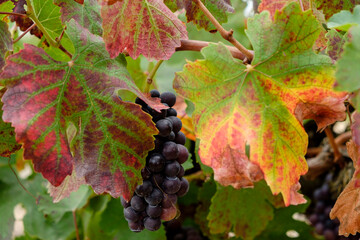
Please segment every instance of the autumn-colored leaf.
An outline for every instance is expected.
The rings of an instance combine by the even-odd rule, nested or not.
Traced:
[[[84,2],[84,0],[73,0],[76,2],[80,4],[83,4]]]
[[[4,103],[4,121],[11,122],[15,129],[17,141],[22,143],[25,149],[24,157],[33,161],[35,170],[40,172],[55,186],[59,186],[67,176],[71,174],[75,165],[77,177],[85,177],[86,183],[91,185],[96,193],[109,192],[113,197],[118,197],[122,194],[128,199],[141,178],[140,170],[144,165],[147,152],[154,147],[153,136],[157,131],[149,115],[141,111],[139,105],[120,101],[114,94],[120,88],[132,91],[157,110],[165,108],[159,101],[148,99],[139,90],[131,79],[126,69],[125,59],[121,56],[115,59],[110,59],[101,37],[93,35],[73,20],[67,24],[67,33],[74,43],[76,51],[71,62],[59,62],[52,59],[41,49],[31,45],[25,45],[25,49],[8,58],[6,67],[0,77],[8,88],[2,99]],[[76,126],[76,135],[69,138],[67,129],[71,126]]]
[[[340,222],[339,230],[339,234],[347,236],[350,234],[356,235],[356,232],[360,232],[360,183],[359,185],[360,177],[360,147],[352,141],[347,143],[347,148],[349,155],[353,161],[356,170],[351,180],[340,195],[337,200],[330,214],[330,218],[333,219],[338,218]]]
[[[211,234],[216,234],[230,232],[234,232],[237,237],[240,237],[245,240],[250,240],[263,231],[268,223],[273,217],[273,208],[267,198],[268,194],[262,190],[266,189],[268,191],[270,190],[267,188],[257,186],[253,189],[243,189],[237,190],[230,186],[226,187],[218,186],[218,188],[215,195],[213,196],[209,214],[207,218],[209,221],[209,226]],[[261,182],[256,185],[261,185],[265,183]]]
[[[171,10],[180,9],[185,9],[186,13],[187,21],[189,22],[193,22],[197,25],[199,29],[203,28],[208,31],[213,31],[217,29],[211,22],[201,9],[198,8],[196,1],[190,0],[165,0],[164,2]],[[222,24],[227,22],[227,12],[234,12],[234,9],[232,8],[230,0],[204,0],[202,1],[205,6],[212,14],[216,18],[218,22]]]
[[[314,2],[316,5],[317,9],[321,10],[325,16],[326,19],[328,19],[336,13],[341,11],[342,10],[354,10],[352,9],[356,6],[354,5],[360,4],[360,0],[333,0],[329,1],[319,0],[315,0]]]
[[[335,30],[333,29],[332,29],[326,34],[326,38],[328,39],[327,47],[326,51],[329,56],[334,60],[338,60],[342,53],[344,49],[344,45],[348,39],[348,34],[343,35]]]
[[[0,156],[3,157],[8,157],[13,153],[14,153],[22,147],[18,144],[15,139],[15,132],[13,127],[11,127],[11,125],[12,124],[3,122],[2,117],[3,113],[2,108],[3,105],[1,101],[0,104]],[[0,98],[2,97],[5,91],[5,89],[0,89]]]
[[[272,23],[268,11],[249,19],[247,34],[253,46],[255,54],[253,62],[246,66],[234,59],[223,44],[212,44],[202,50],[205,59],[187,64],[182,72],[177,73],[173,86],[179,94],[191,100],[195,105],[195,110],[192,116],[194,121],[196,137],[200,139],[199,154],[202,162],[214,169],[215,179],[224,185],[231,185],[236,188],[253,185],[254,182],[264,177],[274,194],[282,193],[286,205],[303,203],[304,199],[295,193],[300,175],[307,173],[307,165],[304,158],[307,148],[307,136],[301,123],[303,119],[313,118],[321,129],[334,122],[345,118],[345,108],[343,103],[346,93],[332,91],[334,69],[330,58],[313,53],[312,47],[319,33],[319,25],[310,11],[302,12],[298,4],[292,3],[275,15],[275,19]],[[245,144],[250,145],[250,160],[245,153]]]
[[[8,25],[4,22],[0,20],[0,37],[1,35],[0,42],[0,73],[5,64],[5,55],[7,52],[8,51],[12,49],[12,45],[13,46],[10,32],[8,30]]]
[[[98,35],[102,36],[102,26],[101,28],[102,20],[100,14],[100,6],[96,0],[86,0],[85,2],[82,0],[81,3],[78,0],[77,2],[65,0],[56,0],[53,2],[61,8],[61,19],[64,24],[71,19],[75,19],[81,26],[87,29],[92,33]]]
[[[359,112],[355,112],[352,117],[353,119],[353,124],[351,126],[352,135],[352,139],[353,139],[356,145],[360,146],[360,114]]]
[[[187,34],[185,26],[166,6],[162,0],[123,0],[110,6],[105,4],[102,5],[101,14],[103,21],[103,26],[104,32],[103,37],[106,44],[106,47],[112,58],[116,57],[119,53],[126,52],[135,60],[142,53],[147,59],[152,60],[169,59],[175,51],[175,48],[181,46],[180,39],[187,39]]]

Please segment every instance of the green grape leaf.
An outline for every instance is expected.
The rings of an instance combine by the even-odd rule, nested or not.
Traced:
[[[41,49],[31,45],[25,45],[25,49],[8,58],[6,67],[0,77],[7,86],[7,90],[2,99],[4,103],[3,121],[11,122],[15,129],[17,141],[23,143],[24,149],[24,158],[33,161],[35,170],[41,172],[54,186],[58,186],[62,183],[66,176],[71,174],[74,166],[78,177],[84,177],[87,184],[91,185],[97,194],[108,192],[114,197],[122,195],[127,199],[131,197],[134,189],[141,180],[140,170],[143,168],[148,151],[154,148],[154,136],[158,132],[149,115],[142,111],[139,105],[120,101],[115,94],[118,89],[126,89],[135,93],[151,106],[158,110],[166,108],[157,98],[153,100],[141,93],[129,76],[125,66],[125,59],[121,56],[115,59],[110,59],[101,37],[93,35],[73,20],[67,24],[68,35],[73,40],[76,50],[72,60],[68,62],[59,62],[52,59]],[[76,128],[76,135],[69,138],[67,129],[71,126]]]
[[[307,166],[304,156],[307,150],[308,139],[301,123],[305,119],[315,119],[320,130],[338,120],[342,120],[346,117],[344,103],[346,93],[333,91],[334,71],[330,57],[313,53],[312,47],[319,33],[319,25],[310,11],[302,12],[298,4],[292,3],[276,14],[273,23],[270,18],[269,12],[265,11],[249,20],[247,34],[253,46],[255,55],[251,65],[244,66],[240,61],[234,59],[223,44],[211,44],[202,50],[204,60],[188,63],[181,72],[177,73],[173,86],[179,94],[195,103],[195,110],[192,116],[195,128],[196,137],[200,139],[199,155],[203,163],[214,169],[215,179],[223,185],[231,185],[236,188],[252,186],[254,181],[258,181],[264,177],[274,194],[282,193],[285,205],[302,203],[306,201],[297,193],[299,177],[307,172]],[[246,155],[246,145],[250,145],[250,159]]]
[[[328,20],[328,25],[327,23],[328,28],[332,28],[337,29],[343,31],[347,31],[353,26],[360,25],[360,5],[354,8],[353,13],[347,10],[344,10],[334,15]]]
[[[326,35],[326,37],[328,40],[326,52],[334,61],[338,60],[343,52],[344,48],[344,44],[347,42],[348,38],[348,34],[343,35],[335,30],[333,29],[331,29]]]
[[[312,232],[313,230],[311,226],[307,224],[303,219],[303,221],[297,220],[297,218],[294,219],[294,216],[299,216],[299,219],[306,218],[303,214],[306,210],[310,204],[309,203],[303,204],[295,206],[291,206],[284,208],[274,209],[274,217],[269,223],[264,231],[260,235],[255,238],[256,240],[273,239],[289,240],[295,237],[289,237],[287,234],[288,231],[295,231],[299,235],[295,239],[314,240],[318,239],[313,236]]]
[[[360,26],[355,26],[349,30],[349,43],[345,44],[345,48],[341,58],[337,62],[336,81],[337,79],[336,85],[336,89],[340,91],[346,91],[351,92],[360,89],[360,69],[358,65],[360,61]]]
[[[61,0],[56,0],[53,2],[61,8],[61,19],[64,24],[71,19],[75,19],[81,26],[89,30],[93,34],[101,36],[103,31],[101,26],[102,20],[100,14],[100,6],[96,0],[86,0],[85,2],[79,3],[75,1]]]
[[[10,50],[12,50],[13,46],[10,32],[8,30],[8,25],[4,22],[0,20],[0,37],[1,35],[0,42],[0,73],[5,64],[5,54]]]
[[[126,52],[135,60],[142,53],[147,59],[166,60],[170,58],[175,51],[175,48],[181,46],[180,39],[187,39],[187,34],[185,25],[166,7],[162,0],[124,0],[115,2],[113,5],[102,4],[101,15],[103,19],[103,26],[104,32],[103,37],[107,48],[112,58],[116,57],[119,53]]]
[[[12,10],[14,7],[15,6],[14,3],[9,0],[10,1],[0,1],[0,12],[12,12]],[[0,21],[3,20],[1,21],[6,21],[7,17],[7,15],[5,14],[0,14]],[[2,35],[1,33],[0,35]]]
[[[11,125],[12,124],[3,122],[2,117],[3,113],[2,108],[3,105],[1,101],[0,104],[0,156],[4,157],[8,157],[13,153],[14,153],[21,148],[21,145],[16,142],[15,137],[15,132],[13,127],[11,127]],[[5,91],[5,89],[1,89],[0,92],[0,98],[2,97]]]
[[[208,31],[216,31],[216,28],[211,22],[208,18],[193,0],[165,0],[164,3],[173,11],[179,9],[185,9],[186,13],[187,21],[189,22],[193,22],[197,25],[199,29],[203,28]],[[212,14],[217,20],[221,24],[227,22],[227,12],[235,12],[231,4],[230,0],[204,0],[202,1],[205,6]]]
[[[265,185],[263,181],[256,184],[255,188],[251,189],[251,188],[237,190],[230,186],[224,187],[219,185],[217,190],[211,201],[210,211],[208,216],[210,233],[215,234],[230,232],[233,231],[238,238],[239,236],[245,240],[253,239],[263,231],[268,223],[273,217],[273,207],[266,198],[270,195],[266,191],[266,189],[269,193],[269,189],[260,185]]]
[[[315,0],[315,2],[317,9],[321,10],[325,16],[326,19],[328,19],[336,13],[340,12],[342,10],[354,10],[352,9],[356,6],[354,5],[360,4],[360,0],[333,0],[329,1],[319,0]]]

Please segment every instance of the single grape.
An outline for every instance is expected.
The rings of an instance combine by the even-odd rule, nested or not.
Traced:
[[[150,93],[151,97],[155,97],[159,98],[160,96],[160,94],[158,90],[154,89],[150,91]]]
[[[322,196],[323,199],[327,199],[328,195],[329,197],[330,192],[330,188],[328,184],[326,182],[325,185],[324,183],[320,189]]]
[[[179,155],[179,150],[177,144],[173,142],[169,141],[167,142],[165,142],[163,146],[162,154],[165,158],[167,160],[175,160]]]
[[[333,230],[327,229],[326,228],[323,233],[325,240],[336,240],[337,236],[334,232]]]
[[[322,235],[324,230],[324,225],[320,222],[315,225],[315,229],[316,233],[319,233],[317,234]]]
[[[158,205],[156,206],[148,205],[146,208],[146,212],[149,217],[156,218],[160,217],[162,212],[162,207]]]
[[[152,184],[150,181],[143,181],[143,184],[142,185],[138,185],[135,190],[135,192],[138,196],[143,197],[147,196],[148,195],[152,192],[153,189]]]
[[[324,210],[324,215],[329,216],[332,209],[332,207],[331,206],[327,206]]]
[[[152,184],[156,187],[160,187],[162,184],[164,180],[164,175],[160,173],[156,173],[158,174],[153,174],[151,178],[151,180]]]
[[[175,206],[175,205],[177,201],[177,199],[178,199],[176,194],[165,194],[163,199],[161,205],[163,208],[171,208],[169,207]]]
[[[315,212],[318,213],[323,213],[325,209],[325,203],[322,201],[318,201],[315,206]]]
[[[312,214],[308,217],[310,218],[308,218],[312,225],[316,225],[317,222],[318,224],[318,215],[314,213],[315,214]]]
[[[167,177],[176,177],[178,174],[180,170],[180,166],[179,162],[175,161],[172,161],[170,162],[165,165],[164,172]]]
[[[155,154],[157,153],[153,154],[152,154],[149,160],[148,159],[147,167],[151,172],[155,173],[160,172],[164,169],[165,165],[165,160],[161,154]]]
[[[162,189],[163,189],[165,193],[170,194],[174,194],[178,192],[181,186],[181,182],[179,178],[175,177],[176,178],[172,178],[166,177],[162,185]]]
[[[177,176],[179,179],[183,177],[185,173],[185,172],[184,168],[180,165],[180,170]]]
[[[182,127],[182,123],[180,119],[174,116],[170,116],[170,117],[165,118],[172,122],[173,128],[174,133],[176,133],[180,131]]]
[[[174,94],[170,92],[163,92],[160,96],[162,104],[163,103],[169,104],[167,105],[170,107],[172,107],[176,102],[176,98],[175,94]]]
[[[175,143],[179,144],[184,145],[186,141],[186,137],[185,137],[184,133],[180,132],[178,132],[175,137]]]
[[[124,211],[123,209],[125,219],[129,222],[134,222],[138,221],[140,217],[139,213],[138,213],[131,207],[126,207],[128,208],[124,208]]]
[[[176,193],[178,197],[182,197],[182,196],[186,195],[187,191],[188,193],[189,187],[189,183],[187,179],[186,178],[182,178],[180,179],[181,183],[181,186],[177,193]]]
[[[175,140],[175,137],[176,135],[173,131],[169,134],[168,139],[171,141]]]
[[[185,163],[188,159],[189,155],[189,153],[186,147],[180,144],[178,144],[179,154],[177,160],[180,164],[181,164]]]
[[[129,221],[128,224],[130,230],[134,232],[141,232],[144,228],[143,222],[141,221],[133,222]]]
[[[177,114],[177,112],[174,108],[171,108],[167,109],[167,116],[175,116],[176,118]]]
[[[161,220],[158,218],[153,218],[149,217],[144,219],[144,226],[147,230],[151,231],[155,231],[159,229],[161,225]]]
[[[173,206],[172,206],[168,208],[164,208],[162,209],[162,213],[160,218],[165,221],[169,221],[175,218],[177,214],[177,209],[175,205]]]
[[[321,189],[316,189],[313,193],[313,199],[317,201],[323,200],[322,193],[321,194]]]
[[[128,202],[121,196],[120,198],[122,206],[125,208],[129,207],[130,206],[130,202]]]
[[[153,205],[154,206],[159,204],[163,199],[163,194],[159,189],[154,187],[153,191],[152,192],[149,196],[145,197],[145,201],[150,205]]]
[[[159,136],[166,137],[172,132],[173,128],[171,121],[170,121],[166,119],[161,119],[156,122],[156,127],[159,131]]]
[[[146,204],[143,198],[136,195],[134,196],[133,196],[130,202],[131,203],[131,207],[135,210],[139,212],[143,211],[144,209],[145,211],[146,205]]]
[[[141,172],[142,178],[145,180],[150,178],[151,177],[151,173],[146,167],[142,169]]]

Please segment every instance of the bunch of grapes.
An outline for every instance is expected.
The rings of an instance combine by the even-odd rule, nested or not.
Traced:
[[[322,186],[317,189],[313,192],[313,199],[315,204],[312,215],[311,213],[308,218],[311,223],[315,228],[315,232],[320,235],[324,236],[325,240],[343,240],[347,239],[352,240],[360,240],[360,236],[358,233],[356,236],[350,235],[349,237],[339,236],[338,233],[339,227],[339,223],[338,219],[332,220],[328,217],[334,204],[334,202],[331,198],[330,185],[329,185],[332,179],[332,174],[328,174],[325,179],[325,181]]]
[[[181,165],[188,159],[189,154],[187,149],[184,145],[186,140],[185,135],[181,132],[182,124],[181,120],[177,117],[177,113],[175,109],[171,108],[176,102],[176,96],[170,92],[165,92],[161,94],[156,90],[150,91],[151,97],[162,99],[161,102],[169,108],[160,112],[155,111],[139,98],[134,101],[142,106],[142,110],[150,114],[154,123],[159,131],[159,134],[155,136],[155,149],[148,154],[145,167],[142,170],[143,183],[136,187],[135,193],[128,203],[122,198],[122,204],[124,208],[124,214],[125,218],[128,222],[130,229],[135,232],[140,232],[145,228],[151,231],[155,231],[159,229],[161,225],[161,220],[168,221],[176,217],[178,211],[176,206],[177,198],[185,195],[189,189],[189,182],[183,177],[185,172]]]

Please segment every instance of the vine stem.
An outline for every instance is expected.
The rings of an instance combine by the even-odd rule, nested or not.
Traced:
[[[163,62],[165,60],[159,60],[151,71],[147,77],[147,83],[145,87],[144,92],[147,93],[150,91],[150,87],[153,82],[153,79],[157,71]]]
[[[76,216],[76,211],[74,211],[76,210],[72,211],[73,219],[75,227],[76,233],[76,239],[79,240],[80,240],[79,230],[78,228]]]
[[[334,162],[338,162],[341,161],[342,157],[342,156],[339,150],[338,146],[332,133],[330,128],[328,127],[326,127],[325,130],[326,135],[329,140],[329,142],[333,150],[334,154]]]
[[[4,12],[0,11],[0,14],[11,15],[23,17],[27,17],[27,15],[25,14],[16,13],[10,12]]]
[[[13,41],[13,43],[16,43],[17,42],[22,38],[30,31],[32,30],[30,29],[33,29],[36,25],[36,23],[32,24],[27,30],[26,28],[26,31],[21,34],[18,38]]]
[[[240,51],[244,54],[250,63],[253,58],[253,53],[251,52],[247,49],[233,37],[233,32],[232,28],[230,31],[225,30],[217,20],[200,0],[193,0],[214,25],[224,39],[228,41],[232,44]]]

